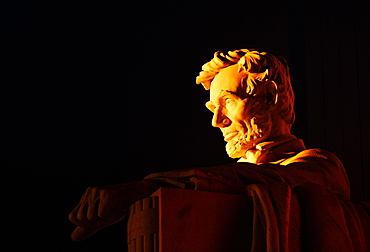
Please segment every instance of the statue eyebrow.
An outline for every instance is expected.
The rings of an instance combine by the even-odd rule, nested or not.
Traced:
[[[222,91],[233,94],[233,95],[237,95],[237,93],[232,91],[226,90],[222,90]]]
[[[246,93],[241,96],[237,92],[226,90],[220,90],[223,92],[227,92],[225,93],[231,94],[237,97],[238,98],[242,99],[247,98],[249,98],[255,96],[247,93]],[[220,99],[226,95],[228,94],[223,94],[221,95],[220,95],[219,99]]]
[[[236,92],[231,91],[227,90],[221,90],[221,93],[219,97],[218,98],[219,101],[221,99],[228,95],[230,95],[230,94],[234,96],[239,97]]]

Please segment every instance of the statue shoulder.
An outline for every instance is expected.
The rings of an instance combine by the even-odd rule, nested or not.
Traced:
[[[312,163],[317,164],[319,163],[330,164],[334,166],[342,168],[343,166],[342,162],[339,159],[336,155],[331,152],[330,151],[318,148],[314,148],[316,149],[307,149],[302,151],[298,153],[294,156],[286,160],[282,163],[280,164],[284,165],[288,165],[288,164],[300,162],[301,163]]]

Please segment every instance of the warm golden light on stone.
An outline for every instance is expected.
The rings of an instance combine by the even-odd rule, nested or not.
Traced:
[[[211,125],[219,128],[226,143],[226,152],[232,158],[239,158],[238,162],[221,166],[194,168],[150,174],[141,181],[117,185],[88,188],[80,202],[70,215],[70,220],[78,226],[72,234],[73,241],[80,241],[87,238],[106,226],[116,223],[125,217],[132,203],[129,225],[129,248],[133,251],[144,248],[146,243],[150,245],[145,252],[160,250],[166,245],[160,245],[161,237],[158,238],[158,223],[166,223],[166,230],[161,230],[171,242],[175,239],[171,234],[185,232],[179,223],[162,222],[167,217],[160,214],[168,213],[169,219],[178,221],[205,220],[207,216],[199,218],[197,212],[191,212],[192,204],[183,204],[194,199],[196,192],[186,193],[187,189],[216,193],[209,196],[209,202],[216,202],[220,199],[229,200],[227,194],[236,194],[244,196],[251,201],[243,205],[250,209],[248,215],[254,222],[245,221],[248,244],[242,244],[254,251],[370,251],[370,202],[351,202],[350,197],[350,190],[346,172],[340,160],[331,152],[320,149],[306,149],[302,140],[295,137],[290,131],[295,119],[294,108],[294,94],[291,84],[288,66],[284,58],[253,50],[242,49],[228,52],[216,52],[213,59],[204,65],[195,82],[210,91],[210,99],[205,105],[213,114]],[[220,218],[225,210],[233,212],[231,208],[220,207],[214,209],[211,220]],[[228,245],[221,239],[216,239],[220,244],[205,247],[219,248]],[[188,232],[193,232],[190,237],[198,237],[196,233],[205,231],[193,230],[190,222]],[[207,193],[203,194],[202,199],[197,203],[207,206]],[[156,191],[161,187],[174,187],[179,189]],[[221,236],[223,230],[213,230],[214,236]],[[180,216],[193,216],[189,219],[183,220]],[[209,238],[202,245],[216,240]],[[150,219],[154,222],[146,225],[145,221]],[[193,209],[204,209],[200,204]],[[218,197],[217,193],[224,193],[222,197]],[[183,205],[185,209],[180,209],[178,205]],[[159,206],[167,206],[162,211]],[[240,201],[230,200],[235,204]]]

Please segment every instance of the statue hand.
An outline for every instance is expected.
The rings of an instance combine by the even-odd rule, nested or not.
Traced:
[[[97,187],[89,187],[84,194],[83,194],[79,203],[69,216],[70,221],[78,226],[73,232],[71,236],[73,241],[81,241],[91,236],[104,227],[114,224],[122,220],[127,214],[129,205],[148,196],[160,187],[155,181],[144,181],[142,182],[133,182],[125,184]]]

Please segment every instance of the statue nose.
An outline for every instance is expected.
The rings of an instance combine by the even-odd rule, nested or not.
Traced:
[[[216,107],[214,111],[213,117],[212,120],[212,125],[213,127],[217,127],[221,128],[228,127],[231,123],[230,119],[225,116],[220,109],[220,107]]]

